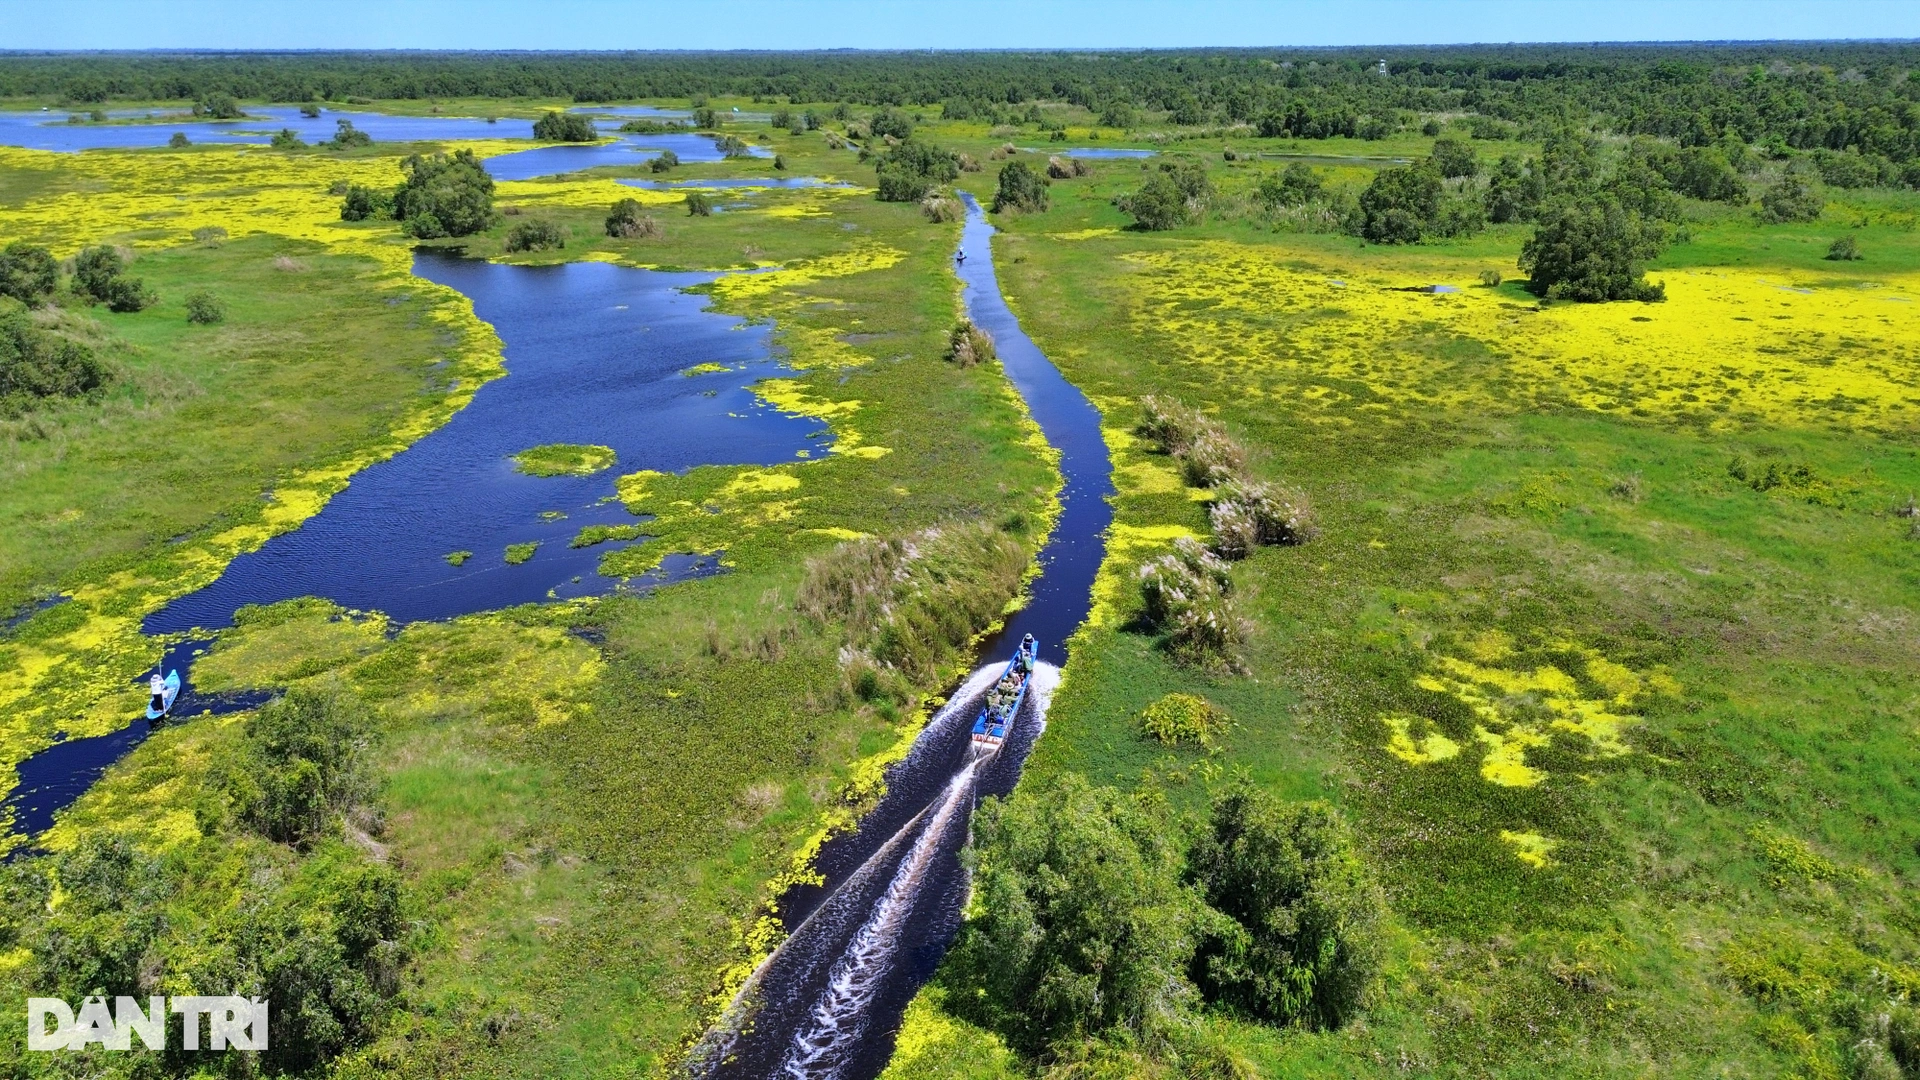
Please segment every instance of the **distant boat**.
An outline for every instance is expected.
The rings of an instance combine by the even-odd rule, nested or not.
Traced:
[[[144,717],[150,721],[166,717],[170,712],[178,696],[181,686],[181,680],[177,670],[170,671],[162,682],[159,691],[152,695]]]
[[[972,742],[977,747],[996,750],[1003,744],[1019,711],[1031,679],[1037,657],[1037,643],[1031,634],[1026,634],[1000,677],[988,691],[983,709],[972,729]]]

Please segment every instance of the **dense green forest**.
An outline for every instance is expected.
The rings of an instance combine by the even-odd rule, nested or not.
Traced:
[[[1174,124],[1246,123],[1303,137],[1388,133],[1416,112],[1464,112],[1524,128],[1589,116],[1621,134],[1654,134],[1705,145],[1732,131],[1748,142],[1804,149],[1856,150],[1902,162],[1920,153],[1920,90],[1907,76],[1920,57],[1920,46],[1897,43],[1751,43],[1654,46],[1493,46],[1426,48],[1205,50],[1153,52],[454,53],[200,53],[0,54],[0,95],[88,103],[203,98],[216,93],[273,101],[479,97],[567,98],[582,102],[717,95],[878,105],[945,105],[950,119],[1040,100],[1062,100],[1098,111],[1126,126],[1158,111]]]

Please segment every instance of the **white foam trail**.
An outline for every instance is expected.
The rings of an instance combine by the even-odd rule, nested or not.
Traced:
[[[900,928],[911,912],[921,883],[947,829],[961,809],[969,806],[974,773],[981,758],[976,756],[950,781],[946,793],[868,919],[851,940],[846,952],[831,971],[828,985],[811,1013],[809,1029],[798,1033],[781,1065],[780,1074],[798,1079],[837,1075],[839,1062],[845,1050],[859,1040],[866,1028],[866,1008],[887,970],[898,943]]]

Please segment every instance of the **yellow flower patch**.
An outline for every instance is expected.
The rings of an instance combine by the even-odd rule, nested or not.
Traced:
[[[1392,713],[1379,717],[1392,733],[1385,749],[1410,764],[1424,764],[1456,757],[1460,750],[1459,744],[1438,731],[1431,730],[1431,723],[1424,718],[1402,713]],[[1413,732],[1428,729],[1416,737]]]
[[[1289,264],[1285,254],[1221,241],[1132,254],[1135,327],[1199,369],[1211,368],[1245,397],[1284,396],[1328,418],[1340,411],[1385,415],[1409,403],[1461,410],[1517,410],[1556,406],[1661,419],[1696,418],[1717,425],[1745,422],[1836,424],[1860,428],[1910,429],[1920,397],[1920,310],[1907,300],[1920,295],[1920,277],[1895,274],[1870,287],[1772,271],[1701,269],[1656,273],[1668,290],[1666,303],[1556,304],[1544,309],[1480,287],[1442,294],[1397,291],[1408,282],[1352,279],[1337,285],[1326,273]]]
[[[1522,862],[1536,869],[1543,869],[1555,864],[1549,853],[1559,846],[1559,841],[1545,837],[1536,832],[1515,832],[1503,830],[1498,834],[1501,841],[1514,848],[1515,856]]]

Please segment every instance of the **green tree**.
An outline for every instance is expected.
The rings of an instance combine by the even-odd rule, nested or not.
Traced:
[[[137,312],[152,304],[158,298],[140,280],[126,275],[126,264],[116,249],[105,244],[83,250],[76,258],[73,283],[76,292],[91,301],[105,303],[114,312]]]
[[[303,117],[309,119],[314,119],[319,117],[322,111],[320,105],[311,101],[300,106],[300,112]]]
[[[1503,155],[1490,173],[1483,199],[1486,217],[1497,224],[1530,220],[1538,203],[1536,187],[1518,158],[1512,155]]]
[[[1045,792],[1024,786],[1008,800],[986,800],[974,818],[974,844],[965,857],[973,864],[974,900],[944,971],[952,989],[947,1001],[971,1020],[1000,1033],[1017,1050],[1031,1056],[1119,1029],[1135,1036],[1156,1036],[1175,1025],[1195,994],[1185,972],[1194,950],[1195,927],[1205,912],[1178,880],[1180,855],[1163,820],[1113,789],[1093,787],[1076,774],[1065,774]]]
[[[385,216],[392,211],[392,196],[385,192],[361,185],[355,184],[347,186],[341,209],[341,219],[348,221],[358,221]]]
[[[1443,178],[1471,177],[1477,174],[1479,165],[1476,153],[1468,143],[1451,137],[1441,137],[1434,142],[1430,155],[1433,164]]]
[[[1295,161],[1278,173],[1270,172],[1263,174],[1256,188],[1256,199],[1269,210],[1289,206],[1297,206],[1321,200],[1324,196],[1322,184],[1315,170],[1303,162]]]
[[[257,711],[248,722],[242,747],[225,771],[225,786],[238,819],[269,839],[304,849],[330,831],[335,817],[367,792],[361,762],[372,730],[364,705],[348,691],[297,687],[282,698]]]
[[[336,132],[329,144],[333,149],[346,149],[371,145],[373,141],[371,135],[355,127],[350,119],[341,118],[336,121]]]
[[[1380,968],[1384,901],[1377,884],[1356,855],[1349,832],[1336,811],[1321,802],[1287,804],[1244,783],[1215,800],[1209,825],[1190,850],[1187,873],[1209,905],[1228,919],[1213,924],[1195,952],[1194,978],[1207,998],[1269,1023],[1336,1029],[1354,1015]]]
[[[556,223],[548,221],[521,221],[510,228],[504,240],[504,249],[509,252],[535,251],[564,248],[566,235],[565,230]]]
[[[1360,232],[1365,239],[1376,243],[1397,244],[1418,242],[1439,215],[1443,184],[1438,170],[1428,161],[1407,166],[1380,170],[1359,198],[1361,215]]]
[[[400,164],[407,177],[393,194],[393,213],[410,236],[425,238],[471,235],[487,228],[493,220],[493,182],[470,149],[461,149],[451,154],[411,155]]]
[[[570,112],[548,111],[535,121],[533,128],[533,138],[543,141],[570,142],[590,142],[599,138],[592,122],[586,115]]]
[[[1148,231],[1164,231],[1197,220],[1214,193],[1203,164],[1191,159],[1162,162],[1137,192],[1115,198],[1115,206],[1135,218],[1136,227]]]
[[[1746,187],[1737,170],[1720,148],[1712,147],[1685,147],[1676,155],[1666,175],[1669,183],[1679,192],[1696,199],[1737,204],[1747,199]]]
[[[298,149],[303,148],[307,145],[292,128],[283,128],[272,136],[270,144],[275,149]]]
[[[1823,211],[1826,200],[1822,185],[1811,165],[1801,161],[1795,161],[1784,171],[1779,180],[1760,196],[1760,214],[1761,219],[1773,223],[1810,221],[1816,220]]]
[[[900,140],[907,140],[912,136],[914,125],[911,117],[898,110],[890,108],[883,108],[874,114],[867,125],[875,138],[890,136]]]
[[[995,214],[1009,208],[1024,212],[1041,212],[1048,208],[1050,180],[1025,162],[1015,160],[1007,164],[999,171],[996,191],[991,208]]]
[[[88,347],[59,336],[37,325],[27,310],[12,300],[0,300],[0,414],[12,413],[46,398],[86,396],[110,383],[111,372]]]
[[[1557,200],[1544,210],[1532,236],[1524,243],[1518,264],[1531,275],[1527,288],[1539,296],[1588,302],[1623,300],[1657,301],[1664,299],[1664,287],[1644,281],[1644,264],[1658,254],[1664,241],[1661,225],[1621,206],[1613,197],[1601,196],[1582,200]]]
[[[244,114],[233,96],[223,91],[213,91],[200,98],[193,107],[193,114],[218,120],[242,118]]]
[[[681,164],[677,155],[673,150],[663,150],[648,162],[648,166],[651,171],[657,174],[667,172]]]
[[[959,174],[958,162],[953,154],[936,146],[909,138],[890,148],[876,163],[878,199],[882,201],[917,202],[938,186],[953,181]]]
[[[8,244],[0,253],[0,296],[7,296],[30,306],[43,302],[51,296],[58,284],[58,266],[48,249],[17,240]]]
[[[190,141],[184,132],[174,132],[170,137],[168,143],[168,148],[175,149],[185,148],[191,145]]]

